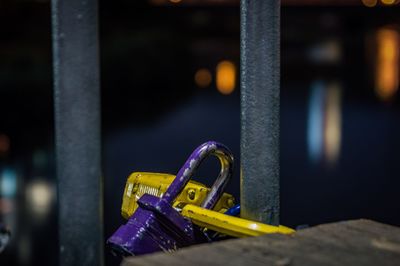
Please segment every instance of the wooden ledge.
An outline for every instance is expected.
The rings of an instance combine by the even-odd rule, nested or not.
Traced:
[[[374,265],[391,265],[396,266],[400,265],[400,228],[369,220],[361,219],[320,225],[298,231],[293,236],[279,235],[266,235],[259,237],[255,237],[223,241],[210,244],[203,244],[182,249],[172,254],[160,253],[136,257],[127,258],[122,262],[122,266],[129,266],[172,265],[176,266],[219,265],[273,265],[277,266],[302,265],[312,266],[317,265]]]

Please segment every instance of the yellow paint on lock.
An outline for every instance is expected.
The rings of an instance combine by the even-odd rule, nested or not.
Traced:
[[[186,217],[191,219],[192,222],[197,225],[223,234],[235,237],[241,237],[258,236],[266,234],[272,234],[276,233],[281,234],[291,234],[295,232],[295,230],[281,225],[275,226],[265,224],[228,215],[196,206],[196,205],[182,203],[177,205],[179,205],[181,209],[181,214]]]
[[[149,194],[160,197],[164,194],[176,176],[174,175],[161,173],[141,172],[134,172],[128,177],[124,191],[121,212],[122,216],[127,219],[132,215],[138,206],[136,201],[144,194]],[[191,180],[185,187],[174,202],[174,206],[181,202],[188,203],[200,206],[208,194],[211,189],[203,184]],[[224,212],[228,209],[234,206],[234,197],[224,192],[223,194],[213,209],[214,210],[220,212]]]

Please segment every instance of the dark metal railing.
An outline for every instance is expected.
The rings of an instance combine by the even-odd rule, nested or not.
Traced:
[[[274,225],[279,224],[279,168],[280,92],[280,0],[241,0],[241,7],[241,217],[256,220]]]
[[[54,85],[56,146],[58,189],[60,265],[88,266],[103,265],[103,203],[103,196],[101,174],[100,107],[99,74],[99,58],[97,0],[52,0],[52,18]]]

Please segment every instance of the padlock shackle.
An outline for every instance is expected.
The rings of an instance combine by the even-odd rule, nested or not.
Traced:
[[[213,141],[208,141],[194,150],[176,176],[176,177],[162,197],[166,202],[172,203],[184,188],[203,161],[206,158],[210,155],[214,155],[219,159],[221,166],[220,172],[216,180],[212,186],[210,192],[202,204],[201,207],[209,209],[213,208],[222,194],[233,173],[233,156],[230,150],[223,144]]]

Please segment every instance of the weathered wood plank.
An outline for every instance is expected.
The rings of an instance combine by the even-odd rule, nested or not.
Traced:
[[[127,258],[123,261],[122,266],[179,265],[268,265],[282,266],[291,265],[380,265],[400,266],[400,228],[368,220],[355,220],[328,224],[317,226],[299,231],[294,236],[278,235],[268,235],[257,237],[231,240],[189,247],[172,254],[158,253],[144,256]]]

